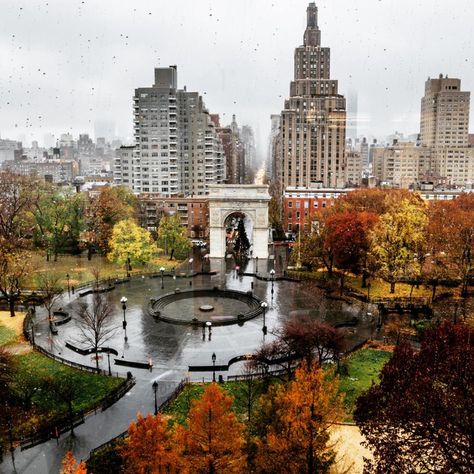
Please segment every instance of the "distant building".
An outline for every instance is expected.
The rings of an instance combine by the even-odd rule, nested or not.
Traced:
[[[48,182],[58,184],[72,183],[78,172],[78,166],[75,160],[64,160],[48,159],[40,162],[39,161],[18,160],[4,162],[2,168],[7,169],[17,174],[25,176],[36,176],[43,179]]]
[[[391,145],[383,148],[371,147],[369,154],[372,156],[372,173],[380,184],[406,188],[427,180],[446,187],[471,187],[474,180],[474,148],[469,141],[469,122],[470,92],[462,91],[460,79],[444,77],[441,73],[438,79],[428,78],[425,84],[425,94],[421,101],[420,135],[414,137],[415,141],[406,141],[402,134],[396,134]]]
[[[4,162],[20,158],[23,152],[22,143],[12,140],[4,139],[0,139],[0,164]]]
[[[143,193],[138,196],[139,202],[139,221],[141,226],[151,231],[157,231],[161,218],[166,216],[179,215],[182,225],[187,228],[188,237],[193,238],[207,238],[209,233],[209,208],[207,198],[191,197],[164,197],[160,194],[148,193]]]

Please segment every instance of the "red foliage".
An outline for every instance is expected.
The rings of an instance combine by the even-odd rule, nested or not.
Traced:
[[[469,473],[474,472],[474,415],[472,410],[474,397],[474,330],[464,325],[454,325],[447,322],[435,329],[426,332],[419,352],[415,352],[408,344],[402,343],[397,347],[391,360],[387,363],[382,372],[380,385],[374,386],[358,399],[355,418],[374,455],[374,460],[367,463],[367,472],[380,473],[409,473],[420,472]]]

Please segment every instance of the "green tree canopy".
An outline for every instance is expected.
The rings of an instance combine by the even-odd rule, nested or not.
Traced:
[[[130,263],[141,264],[149,262],[155,251],[155,245],[152,239],[150,232],[140,227],[131,219],[119,221],[113,228],[111,240],[109,241],[110,251],[107,256],[109,260],[117,263],[124,264],[130,259]]]
[[[170,261],[175,256],[178,258],[183,258],[187,257],[190,247],[190,243],[187,237],[187,229],[181,225],[180,216],[176,214],[172,216],[166,216],[161,219],[158,231],[158,242],[161,248],[165,249],[165,253],[170,255]]]

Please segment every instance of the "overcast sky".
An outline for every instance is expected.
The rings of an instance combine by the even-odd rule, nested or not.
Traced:
[[[38,139],[41,145],[45,133],[93,133],[96,119],[115,120],[118,135],[130,138],[132,131],[132,97],[134,88],[153,84],[153,67],[178,64],[178,84],[203,94],[208,110],[221,114],[221,123],[229,123],[234,112],[240,124],[248,123],[255,128],[261,149],[265,151],[271,113],[280,113],[293,75],[293,49],[301,44],[305,25],[307,0],[118,0],[0,0],[0,133],[2,138]],[[408,133],[418,132],[420,102],[427,76],[435,77],[442,73],[461,78],[464,90],[474,91],[473,33],[474,11],[471,0],[321,0],[317,3],[323,45],[331,48],[331,77],[339,80],[340,92],[356,91],[358,95],[359,131],[370,136],[381,136],[397,131]]]

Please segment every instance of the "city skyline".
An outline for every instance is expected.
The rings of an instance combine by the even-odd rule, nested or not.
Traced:
[[[211,113],[219,113],[224,124],[230,123],[233,112],[241,124],[249,124],[255,129],[261,156],[265,154],[270,127],[270,115],[280,111],[282,101],[289,96],[288,79],[292,74],[292,55],[295,44],[302,44],[301,32],[304,27],[307,0],[281,4],[263,1],[254,6],[250,1],[234,3],[209,1],[206,5],[179,1],[169,5],[159,2],[140,2],[135,5],[116,5],[111,2],[72,2],[65,5],[57,1],[33,1],[23,6],[11,1],[3,1],[0,40],[0,50],[6,66],[0,74],[0,133],[2,138],[16,139],[23,134],[27,143],[35,139],[42,142],[44,133],[94,133],[94,122],[99,119],[116,121],[118,135],[131,139],[133,130],[130,123],[130,99],[137,84],[147,84],[150,67],[178,64],[182,84],[202,94]],[[426,79],[441,73],[460,78],[467,92],[474,89],[474,66],[468,54],[473,45],[469,35],[469,2],[458,0],[455,6],[433,1],[428,11],[422,2],[366,1],[356,2],[316,2],[321,15],[322,43],[332,46],[332,74],[340,80],[342,95],[355,89],[358,103],[358,134],[382,136],[398,131],[411,134],[419,131],[420,101]]]

